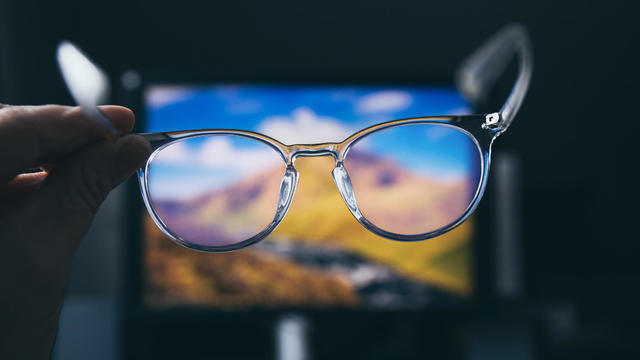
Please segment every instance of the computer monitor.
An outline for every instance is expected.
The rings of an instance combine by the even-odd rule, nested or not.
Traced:
[[[157,310],[178,307],[196,307],[220,310],[326,307],[378,309],[407,309],[454,302],[468,297],[473,290],[472,259],[473,220],[443,236],[423,242],[401,243],[378,237],[364,229],[352,216],[344,204],[330,175],[334,159],[302,158],[296,161],[300,180],[292,205],[282,224],[267,239],[248,249],[226,254],[206,254],[183,248],[173,243],[146,216],[142,241],[143,271],[143,299],[145,306]],[[144,132],[215,128],[231,128],[261,132],[285,143],[307,143],[341,141],[353,132],[378,123],[394,119],[432,115],[466,114],[470,108],[453,87],[441,86],[343,85],[279,85],[242,83],[199,86],[151,85],[144,90]],[[173,192],[199,194],[198,183],[190,189],[161,189],[169,199]],[[201,199],[210,198],[209,194],[200,194]],[[406,140],[397,137],[398,145]]]
[[[331,176],[334,160],[328,157],[296,159],[300,179],[293,202],[283,222],[268,238],[249,248],[229,253],[204,253],[185,248],[171,241],[159,230],[132,193],[131,239],[125,320],[127,335],[126,353],[133,358],[151,353],[159,356],[184,355],[187,349],[198,355],[211,337],[228,342],[226,356],[252,357],[274,347],[272,332],[282,315],[293,313],[302,315],[313,323],[312,336],[318,338],[315,354],[331,354],[331,344],[337,345],[351,334],[360,333],[366,343],[380,336],[380,348],[386,348],[384,335],[400,320],[406,332],[431,334],[431,345],[451,341],[435,323],[453,324],[490,284],[487,264],[493,253],[484,242],[487,222],[483,220],[487,198],[472,217],[456,229],[440,237],[418,242],[398,242],[379,237],[369,232],[353,218],[340,196]],[[139,131],[150,132],[209,128],[231,128],[261,132],[285,143],[299,143],[340,141],[353,132],[379,122],[411,117],[470,113],[470,107],[452,85],[409,84],[233,83],[210,82],[193,85],[172,81],[152,81],[144,79],[134,91],[126,92],[120,103],[131,105],[136,110]],[[251,334],[255,335],[249,348],[241,346]]]

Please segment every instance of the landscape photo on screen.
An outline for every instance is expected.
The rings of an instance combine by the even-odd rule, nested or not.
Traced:
[[[193,251],[171,242],[145,214],[143,248],[145,304],[155,309],[191,306],[225,309],[265,308],[337,308],[409,309],[461,301],[473,292],[472,253],[473,219],[439,237],[419,242],[398,242],[378,237],[361,226],[345,206],[331,175],[335,159],[328,157],[297,158],[295,165],[300,177],[294,199],[284,220],[272,234],[258,244],[236,252],[216,254]],[[239,129],[260,132],[286,144],[305,144],[341,141],[356,131],[381,122],[418,116],[467,114],[470,109],[452,86],[336,86],[231,84],[209,86],[149,86],[145,93],[145,132],[193,129]],[[211,245],[223,245],[260,232],[272,219],[284,170],[283,160],[269,146],[242,138],[213,136],[174,143],[155,158],[149,179],[153,206],[170,228]],[[477,187],[478,156],[474,143],[461,131],[442,126],[424,126],[377,133],[355,145],[345,161],[364,215],[382,228],[401,233],[413,233],[450,223],[466,208]]]

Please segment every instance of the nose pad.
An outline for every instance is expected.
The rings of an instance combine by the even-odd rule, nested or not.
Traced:
[[[298,173],[295,168],[291,166],[287,166],[286,170],[281,183],[277,208],[275,217],[273,221],[276,225],[283,219],[291,203],[297,186],[298,180]]]
[[[353,190],[352,184],[349,176],[341,161],[339,162],[333,170],[332,173],[335,183],[342,197],[350,211],[354,216],[358,220],[362,219],[363,217],[358,207],[356,199]]]

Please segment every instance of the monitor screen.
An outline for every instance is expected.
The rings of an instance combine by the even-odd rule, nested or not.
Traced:
[[[253,309],[357,308],[362,309],[414,309],[463,301],[473,293],[472,242],[475,232],[472,218],[446,235],[420,242],[397,242],[379,237],[368,231],[353,218],[340,196],[331,176],[334,160],[328,157],[312,157],[295,160],[300,178],[294,199],[284,220],[270,236],[250,248],[223,254],[204,253],[184,248],[170,241],[145,214],[142,249],[143,277],[142,297],[145,307],[158,310],[179,307],[196,307],[226,311]],[[341,141],[354,132],[379,122],[412,117],[469,113],[469,107],[453,86],[323,85],[225,84],[211,84],[206,86],[147,85],[144,92],[144,132],[196,129],[230,128],[260,132],[287,144]],[[169,199],[174,191],[199,193],[195,184],[191,189],[163,189]],[[403,138],[396,138],[398,145],[402,144]]]

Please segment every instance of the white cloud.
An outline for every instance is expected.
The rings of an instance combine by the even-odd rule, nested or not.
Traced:
[[[392,112],[406,109],[412,104],[413,100],[412,96],[408,92],[396,90],[384,90],[386,91],[381,91],[362,97],[355,105],[357,113]]]
[[[170,145],[163,149],[157,154],[153,161],[158,161],[166,163],[171,163],[176,164],[185,162],[190,161],[191,156],[190,151],[183,141],[179,141]]]
[[[198,154],[200,163],[208,167],[219,169],[233,169],[244,174],[256,173],[273,166],[283,161],[275,150],[268,149],[266,144],[258,149],[249,149],[235,148],[228,137],[213,137],[203,145]]]
[[[175,143],[163,149],[154,159],[154,163],[172,165],[180,165],[184,166],[189,165],[200,166],[204,168],[227,171],[232,171],[243,174],[253,174],[283,162],[279,154],[274,150],[268,148],[266,144],[255,148],[246,148],[234,147],[230,137],[212,136],[199,146],[193,148],[185,144],[188,140]]]
[[[154,108],[157,108],[181,101],[189,97],[193,92],[186,87],[176,86],[157,86],[150,89],[146,91],[145,98],[148,105]]]
[[[299,107],[292,111],[291,116],[272,116],[265,118],[258,128],[258,131],[286,144],[308,144],[330,142],[338,142],[343,140],[351,134],[350,130],[343,126],[337,119],[318,115],[311,109],[307,107]]]

